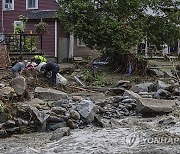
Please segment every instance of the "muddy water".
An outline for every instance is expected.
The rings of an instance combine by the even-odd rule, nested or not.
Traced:
[[[49,133],[39,133],[19,135],[15,135],[10,138],[4,139],[0,139],[0,153],[5,154],[56,154],[54,153],[63,154],[114,154],[127,153],[125,154],[135,153],[139,154],[140,153],[144,154],[149,153],[153,154],[168,153],[166,154],[180,153],[180,145],[179,147],[180,139],[180,125],[178,122],[176,125],[172,126],[161,127],[157,125],[158,118],[149,118],[144,119],[140,118],[126,118],[126,119],[119,121],[119,125],[114,125],[113,127],[103,128],[99,128],[91,127],[83,129],[78,129],[71,131],[71,135],[63,138],[58,141],[51,141],[49,140],[53,132]]]

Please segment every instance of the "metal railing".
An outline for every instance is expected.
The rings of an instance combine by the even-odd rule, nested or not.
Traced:
[[[3,41],[6,45],[9,52],[12,53],[21,53],[19,54],[28,53],[33,53],[35,52],[42,53],[43,48],[42,41],[42,35],[38,34],[28,34],[22,33],[20,34],[2,34],[4,35],[4,39]]]

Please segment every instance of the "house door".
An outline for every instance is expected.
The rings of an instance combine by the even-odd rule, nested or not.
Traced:
[[[59,37],[58,42],[58,63],[63,62],[68,62],[69,54],[69,40],[70,42],[69,38],[63,37]]]

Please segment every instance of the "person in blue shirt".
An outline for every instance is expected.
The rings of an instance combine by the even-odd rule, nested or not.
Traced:
[[[11,70],[15,78],[16,77],[18,76],[21,75],[25,68],[27,61],[27,60],[22,61],[24,62],[19,62],[14,65]]]
[[[52,73],[51,80],[53,86],[57,85],[56,84],[56,76],[60,69],[59,65],[53,62],[48,62],[42,66],[42,70],[43,70],[45,75],[49,72],[51,72]]]

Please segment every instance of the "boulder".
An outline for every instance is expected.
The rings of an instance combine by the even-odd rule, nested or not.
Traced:
[[[136,85],[133,86],[130,90],[136,93],[143,92],[148,92],[149,91],[149,87],[154,84],[150,82],[148,83],[144,83]]]
[[[171,97],[171,93],[168,91],[163,89],[159,89],[154,95],[153,97],[157,99],[166,99],[170,97]]]
[[[142,113],[168,113],[172,111],[173,111],[174,107],[175,107],[176,101],[174,100],[166,100],[158,99],[142,98],[138,98],[140,99],[136,99],[137,106],[137,110]]]
[[[57,114],[59,114],[64,115],[66,111],[67,113],[67,111],[65,108],[61,107],[54,107],[50,110],[53,112]]]
[[[70,112],[71,118],[75,120],[79,120],[80,118],[80,114],[76,111],[75,110],[71,110]]]
[[[149,75],[159,77],[164,77],[164,72],[162,72],[162,71],[155,68],[153,69],[149,69],[148,72]]]
[[[59,140],[64,136],[69,136],[70,134],[70,128],[68,127],[62,127],[64,128],[59,128],[54,131],[53,134],[50,139],[50,140],[54,141],[52,140],[58,141]]]
[[[26,79],[22,76],[19,76],[15,78],[10,81],[10,84],[13,88],[17,95],[23,95],[24,94],[26,90],[26,85],[27,87],[26,83]]]
[[[68,121],[66,123],[69,128],[74,129],[78,127],[72,119],[68,119]]]
[[[169,90],[171,86],[170,84],[166,84],[165,82],[159,80],[155,82],[154,86],[156,89],[157,92],[159,89]]]
[[[94,111],[95,105],[92,101],[88,100],[84,100],[80,102],[77,106],[75,110],[79,112],[82,117],[85,118],[88,123],[92,122],[94,120],[95,112]]]
[[[56,90],[48,88],[36,87],[35,90],[35,98],[43,99],[48,100],[58,100],[64,98],[62,99],[66,99],[68,98],[66,93],[65,93],[61,91]]]
[[[134,92],[129,90],[126,90],[123,96],[124,98],[129,97],[127,98],[136,99],[134,100],[139,99],[141,98],[141,96]]]

